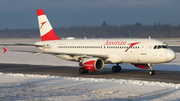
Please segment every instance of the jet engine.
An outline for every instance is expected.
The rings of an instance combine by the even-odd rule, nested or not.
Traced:
[[[92,71],[99,71],[103,69],[104,65],[104,61],[102,59],[98,58],[86,58],[88,59],[84,59],[82,63],[82,67],[87,70]]]

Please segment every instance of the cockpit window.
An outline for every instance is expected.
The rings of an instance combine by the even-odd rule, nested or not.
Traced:
[[[161,45],[158,45],[157,49],[160,49],[161,47]]]
[[[163,43],[166,47],[167,46],[167,48],[170,48],[168,45],[169,44]]]
[[[154,49],[167,49],[170,48],[166,45],[156,45],[155,44]]]
[[[165,49],[169,48],[165,45],[162,45],[162,48],[167,48]]]
[[[158,48],[157,47],[157,45],[153,47],[155,48],[154,49]]]

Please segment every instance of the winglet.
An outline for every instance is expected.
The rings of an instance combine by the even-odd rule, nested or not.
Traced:
[[[3,46],[4,53],[7,51]]]

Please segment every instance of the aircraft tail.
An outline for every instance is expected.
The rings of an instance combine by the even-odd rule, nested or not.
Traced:
[[[42,9],[37,9],[37,13],[39,26],[40,33],[41,37],[41,41],[58,40],[60,40],[60,38],[58,38],[53,29],[44,12]]]

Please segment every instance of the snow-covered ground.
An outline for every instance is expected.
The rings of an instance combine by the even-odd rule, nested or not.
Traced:
[[[70,101],[81,100],[104,100],[108,101],[113,100],[113,101],[126,100],[161,100],[175,100],[179,101],[180,99],[180,84],[163,83],[158,82],[140,81],[136,80],[114,79],[100,79],[90,78],[68,77],[55,76],[43,75],[36,75],[14,74],[8,74],[0,73],[0,99],[1,101],[6,100],[34,100],[51,100],[56,101],[54,100],[62,101],[66,100]]]
[[[117,79],[103,79],[91,78],[69,77],[54,76],[44,75],[38,75],[34,74],[30,75],[24,74],[18,74],[4,73],[0,72],[0,100],[4,101],[13,100],[53,100],[70,100],[68,101],[77,100],[117,100],[171,100],[175,100],[180,101],[180,84],[176,84],[159,82],[141,81],[137,80]],[[3,50],[0,50],[0,63],[34,64],[39,65],[61,65],[78,67],[78,63],[64,60],[54,57],[50,55],[33,55],[30,53],[16,53],[11,51],[7,51],[7,53],[3,55]],[[154,66],[154,70],[167,70],[180,71],[180,54],[177,52],[177,56],[174,61],[164,64],[159,64]],[[18,40],[0,40],[0,42],[6,43],[23,42],[31,43],[36,42],[37,39],[32,40],[24,39]],[[7,50],[11,49],[38,50],[32,47],[8,47]],[[132,65],[124,64],[126,65],[122,65],[122,68],[129,69],[136,68]],[[111,65],[106,65],[105,68],[111,67]]]

